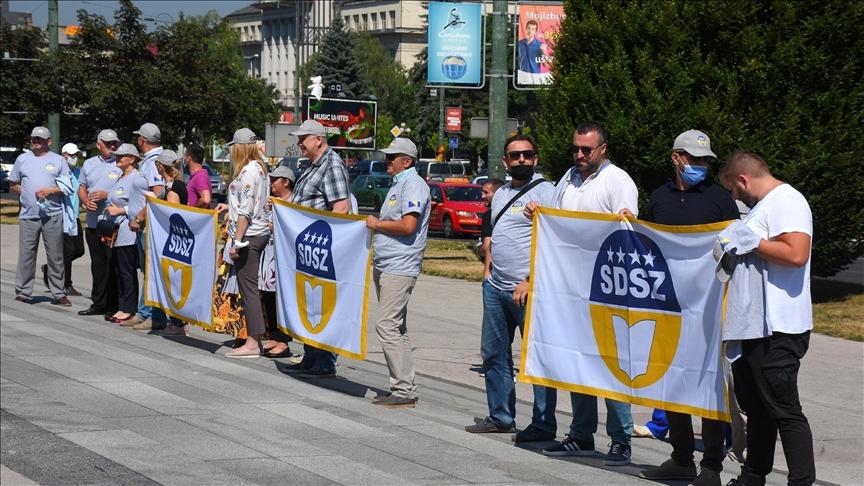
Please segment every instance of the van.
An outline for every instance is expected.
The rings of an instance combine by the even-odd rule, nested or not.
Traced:
[[[381,176],[387,176],[387,166],[385,161],[371,160],[360,160],[348,169],[349,175],[349,181],[352,182],[362,175]]]
[[[421,159],[416,166],[417,173],[428,182],[459,182],[457,181],[467,182],[465,174],[465,169],[463,165],[458,163],[449,163],[426,159]]]

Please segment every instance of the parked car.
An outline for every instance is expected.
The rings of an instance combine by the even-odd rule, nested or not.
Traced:
[[[417,163],[416,168],[418,174],[428,182],[458,182],[467,183],[468,181],[465,175],[465,169],[463,165],[458,163],[451,163],[436,161],[421,160]]]
[[[0,169],[0,192],[6,193],[10,191],[10,184],[7,171],[3,169]]]
[[[285,166],[293,170],[298,178],[308,168],[311,163],[311,159],[304,157],[285,157],[280,160],[279,165]]]
[[[217,202],[225,202],[227,199],[227,185],[220,176],[219,174],[212,166],[205,162],[202,166],[208,173],[211,184],[211,195],[213,200]],[[184,175],[188,182],[189,174],[188,166],[184,164],[183,169]]]
[[[351,191],[354,195],[357,201],[359,207],[372,207],[376,211],[380,210],[382,203],[385,199],[392,182],[391,176],[369,175],[364,175],[356,178],[351,186]]]
[[[429,182],[431,203],[429,230],[441,231],[445,237],[450,238],[463,234],[481,234],[482,214],[488,211],[482,197],[482,186],[464,183]]]
[[[349,180],[353,182],[355,180],[360,176],[364,175],[383,176],[387,176],[386,162],[377,160],[359,160],[352,166],[348,168],[349,176]]]

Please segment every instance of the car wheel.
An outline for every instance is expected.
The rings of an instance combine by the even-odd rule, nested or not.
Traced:
[[[380,200],[377,196],[373,198],[373,207],[375,211],[380,211],[381,207],[381,202]]]
[[[445,238],[453,238],[456,236],[450,216],[444,216],[443,221],[443,234]]]

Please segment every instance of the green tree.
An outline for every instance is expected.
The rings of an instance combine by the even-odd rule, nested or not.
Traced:
[[[576,124],[589,119],[603,123],[610,132],[609,158],[624,167],[634,178],[644,199],[648,192],[672,175],[669,153],[676,134],[695,127],[711,135],[712,145],[721,160],[737,147],[751,149],[765,157],[775,174],[803,192],[812,207],[814,223],[813,274],[825,276],[836,272],[864,251],[864,168],[860,159],[864,151],[864,30],[864,3],[836,0],[808,4],[791,1],[755,2],[740,0],[711,0],[698,2],[651,0],[635,3],[624,0],[572,1],[565,2],[566,17],[555,53],[554,84],[543,92],[539,134],[544,156],[554,175],[560,175],[572,163],[567,150]]]
[[[43,112],[38,101],[44,93],[51,90],[53,83],[32,83],[33,75],[40,70],[40,65],[45,61],[42,51],[46,46],[45,34],[42,30],[31,27],[13,29],[5,22],[0,22],[0,44],[4,53],[8,53],[8,58],[2,59],[2,76],[0,76],[0,90],[3,94],[0,98],[0,106],[3,110],[0,114],[0,142],[5,146],[26,147],[32,127],[46,123],[48,112]],[[37,61],[27,61],[19,59],[37,59]]]
[[[346,30],[341,16],[335,16],[330,28],[322,37],[318,53],[310,67],[309,76],[303,78],[306,82],[310,76],[322,76],[322,82],[326,88],[335,83],[340,83],[345,97],[351,99],[364,99],[369,96],[370,92],[360,64],[354,54],[356,52],[357,38],[356,34]]]

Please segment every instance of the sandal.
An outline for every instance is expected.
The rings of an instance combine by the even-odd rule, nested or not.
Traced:
[[[269,350],[267,350],[262,354],[268,358],[289,358],[293,355],[288,345],[283,343],[280,343],[275,346]],[[283,344],[285,348],[280,351],[276,352],[272,351],[279,348],[279,344]]]

